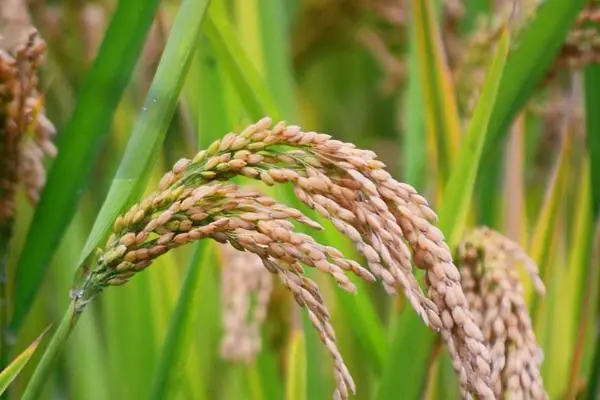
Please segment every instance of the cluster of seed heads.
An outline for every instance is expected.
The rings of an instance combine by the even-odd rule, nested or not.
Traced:
[[[457,101],[466,114],[470,115],[476,104],[479,94],[480,89],[485,79],[486,67],[490,60],[489,49],[494,47],[500,37],[502,29],[507,20],[494,15],[488,19],[481,20],[477,29],[461,43],[460,50],[456,56],[457,60],[453,73],[453,79],[457,88]]]
[[[580,69],[591,64],[596,64],[600,63],[600,6],[592,4],[581,11],[575,26],[570,32],[562,46],[560,53],[551,70],[550,77],[563,69],[574,70]]]
[[[538,294],[544,294],[544,285],[540,278],[535,264],[518,245],[502,235],[487,228],[479,228],[469,233],[458,247],[457,260],[462,278],[463,287],[472,311],[490,349],[493,361],[492,376],[495,396],[499,398],[503,395],[511,399],[546,399],[547,395],[544,389],[540,368],[543,358],[543,354],[536,341],[523,295],[523,288],[520,281],[516,264],[521,263],[527,271]]]
[[[14,195],[17,183],[22,183],[30,200],[35,203],[45,182],[45,173],[43,162],[45,156],[56,156],[56,149],[51,140],[55,132],[54,126],[45,116],[43,106],[43,97],[38,90],[37,72],[42,62],[45,51],[45,43],[34,30],[25,41],[8,50],[0,50],[0,222],[12,218],[14,214]]]
[[[289,126],[282,122],[273,126],[270,118],[264,118],[238,134],[230,133],[191,159],[182,159],[162,178],[158,190],[117,218],[104,250],[100,250],[84,285],[82,300],[88,300],[105,286],[124,284],[139,271],[147,268],[154,259],[170,249],[207,237],[257,255],[267,270],[278,276],[300,306],[304,307],[334,360],[337,386],[335,396],[344,399],[354,390],[354,383],[337,348],[335,335],[329,320],[329,314],[317,285],[303,274],[306,266],[328,273],[344,291],[355,292],[356,288],[345,274],[351,272],[370,283],[379,278],[390,293],[402,292],[427,325],[440,333],[446,342],[463,391],[484,398],[493,398],[491,382],[491,359],[482,334],[469,310],[460,282],[460,277],[442,233],[435,225],[436,217],[425,199],[410,186],[394,180],[374,153],[334,139],[325,134],[302,131],[298,126]],[[293,221],[318,229],[322,227],[295,209],[282,205],[263,195],[225,182],[238,175],[258,180],[267,185],[291,183],[299,200],[332,223],[335,228],[349,239],[368,262],[369,270],[343,256],[338,250],[318,243],[310,236],[295,232]],[[413,270],[412,263],[425,271],[426,296],[418,283]]]
[[[479,92],[485,77],[486,66],[489,61],[489,49],[495,45],[499,39],[502,27],[509,24],[515,32],[526,27],[527,17],[535,14],[534,10],[541,5],[534,1],[530,1],[520,5],[522,14],[526,14],[525,18],[520,18],[520,23],[516,26],[510,19],[515,18],[513,12],[503,12],[495,13],[488,18],[480,21],[478,27],[465,43],[461,43],[457,65],[454,71],[454,80],[458,88],[457,93],[457,99],[462,109],[468,114],[473,110],[479,96]],[[550,67],[543,82],[544,87],[551,84],[555,77],[562,71],[578,70],[592,64],[600,64],[600,7],[598,2],[591,2],[580,13],[574,26],[562,45],[556,58]],[[510,11],[514,6],[515,2],[511,1],[500,5],[506,11]]]
[[[264,266],[261,258],[254,254],[247,252],[241,252],[228,245],[221,245],[223,260],[223,268],[221,276],[221,286],[222,316],[224,331],[224,336],[221,343],[221,355],[225,360],[250,363],[261,350],[261,343],[260,328],[266,316],[269,301],[272,291],[272,276]]]

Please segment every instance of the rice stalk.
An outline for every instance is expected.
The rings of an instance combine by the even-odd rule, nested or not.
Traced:
[[[527,271],[538,294],[543,295],[545,290],[536,265],[515,242],[488,228],[483,227],[474,230],[467,234],[457,249],[457,260],[462,278],[463,286],[472,311],[490,349],[492,357],[492,382],[496,398],[514,398],[547,399],[540,370],[543,359],[543,353],[536,341],[523,293],[523,287],[520,281],[516,263],[521,263]]]
[[[311,321],[334,360],[337,386],[334,397],[345,398],[355,390],[352,378],[337,347],[335,334],[329,320],[329,313],[316,283],[304,275],[304,265],[329,274],[343,290],[353,293],[356,289],[345,273],[350,272],[367,281],[381,280],[388,292],[393,293],[400,289],[425,323],[434,330],[440,331],[449,348],[463,391],[492,399],[490,354],[483,342],[483,336],[470,313],[460,282],[460,276],[440,230],[434,226],[436,216],[427,203],[413,188],[392,178],[373,152],[357,149],[354,145],[334,140],[328,135],[312,132],[302,132],[299,127],[279,123],[272,127],[271,118],[264,118],[238,134],[230,133],[191,159],[182,159],[162,178],[158,190],[117,218],[105,246],[83,270],[89,271],[81,286],[73,291],[76,311],[81,312],[88,302],[108,286],[123,285],[137,273],[147,268],[154,259],[172,249],[203,238],[210,238],[258,256],[267,270],[278,277],[300,306],[306,308]],[[302,213],[251,190],[243,190],[225,181],[236,176],[245,176],[267,184],[293,183],[296,196],[305,204],[327,219],[350,240],[367,261],[370,271],[345,257],[336,249],[317,243],[312,237],[295,232],[292,221],[317,229],[322,227]],[[428,298],[423,292],[412,270],[412,262],[425,271]]]

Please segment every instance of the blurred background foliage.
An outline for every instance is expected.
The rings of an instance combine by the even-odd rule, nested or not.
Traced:
[[[599,398],[600,358],[597,354],[599,261],[597,232],[600,165],[600,5],[580,0],[442,0],[221,0],[188,2],[188,21],[176,17],[180,2],[168,0],[29,0],[30,22],[3,17],[1,29],[33,23],[48,46],[40,82],[48,117],[57,127],[58,158],[47,161],[48,183],[36,211],[19,191],[17,216],[7,264],[6,305],[10,319],[3,351],[4,362],[26,349],[47,326],[58,320],[68,305],[73,278],[89,234],[112,185],[125,195],[116,212],[147,187],[155,188],[162,173],[181,157],[189,157],[229,131],[237,131],[265,114],[375,150],[396,178],[417,187],[439,212],[447,180],[460,160],[462,142],[503,25],[512,31],[511,49],[490,120],[466,226],[488,225],[520,243],[537,262],[548,290],[545,298],[528,297],[536,335],[545,355],[543,377],[551,399]],[[171,252],[125,287],[110,289],[83,314],[44,391],[44,398],[104,399],[165,398],[224,399],[329,399],[334,385],[328,356],[286,292],[276,282],[262,329],[262,349],[248,364],[225,361],[219,353],[223,334],[221,279],[224,259],[216,245],[189,246]],[[328,301],[341,350],[357,383],[357,399],[459,398],[456,379],[441,345],[400,298],[388,297],[380,286],[357,283],[360,295],[352,297],[333,289],[333,283],[315,275]],[[10,398],[19,398],[43,350],[43,344],[9,390]],[[321,239],[360,260],[346,239],[330,229]],[[119,166],[125,157],[131,165],[141,159],[137,176],[124,175]],[[166,41],[174,42],[170,60],[161,59]],[[276,196],[293,205],[287,190],[278,190]],[[175,352],[167,354],[169,339],[178,341]],[[139,146],[126,145],[136,133]],[[22,1],[0,0],[15,7]]]

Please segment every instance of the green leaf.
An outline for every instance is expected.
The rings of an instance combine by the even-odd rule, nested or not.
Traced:
[[[600,66],[591,66],[586,69],[585,74],[585,95],[587,144],[589,155],[592,198],[593,220],[597,222],[600,216],[600,96],[598,90],[600,87]],[[587,393],[587,398],[591,400],[597,398],[600,393],[600,346],[596,345],[594,353],[593,367],[589,379],[589,385]],[[596,333],[596,342],[600,342],[600,333]]]
[[[193,331],[191,321],[199,306],[198,288],[201,282],[200,273],[203,267],[210,267],[212,263],[214,250],[209,247],[210,243],[207,239],[197,244],[188,267],[188,271],[184,280],[179,298],[172,318],[170,322],[163,348],[153,380],[150,398],[155,399],[167,398],[171,389],[174,376],[181,372],[182,357],[189,341],[189,334]]]
[[[74,214],[80,196],[89,183],[89,177],[96,158],[110,130],[110,125],[117,105],[129,80],[158,7],[158,0],[131,0],[119,2],[95,61],[83,85],[70,121],[58,137],[59,154],[49,174],[46,186],[36,210],[16,271],[14,308],[10,328],[15,334],[19,331],[42,283],[48,266],[56,249]]]
[[[554,343],[566,350],[572,350],[569,355],[571,362],[564,362],[560,365],[561,360],[551,361],[551,363],[557,365],[557,373],[568,374],[569,380],[561,380],[567,385],[565,398],[575,398],[581,377],[581,369],[586,343],[585,337],[590,328],[590,311],[592,304],[592,292],[595,284],[590,266],[594,235],[594,227],[592,215],[589,161],[585,156],[579,178],[576,202],[576,208],[573,213],[574,223],[572,235],[573,245],[569,252],[568,267],[564,272],[568,275],[564,281],[559,283],[560,293],[559,307],[554,314],[559,318],[553,318],[553,322],[565,319],[567,321],[560,321],[570,329],[569,334],[562,336],[560,340],[554,340]],[[572,346],[565,346],[562,337],[566,336]],[[567,290],[568,295],[564,296],[563,288]]]
[[[572,27],[587,0],[548,0],[541,3],[535,17],[519,36],[517,47],[510,53],[497,96],[497,100],[490,121],[490,129],[484,150],[485,158],[494,154],[505,137],[514,119],[526,103],[532,93],[542,81],[546,75],[548,69],[557,56],[566,36]]]
[[[488,124],[496,102],[496,97],[500,84],[509,47],[509,35],[505,29],[498,44],[495,56],[486,77],[480,98],[468,127],[466,135],[461,144],[456,166],[453,169],[444,193],[444,200],[440,206],[439,216],[440,220],[440,227],[450,245],[454,246],[459,242],[470,206],[478,170],[488,129]]]
[[[48,329],[46,329],[43,333],[20,354],[8,365],[0,373],[0,394],[4,394],[5,391],[29,361],[35,352],[42,340]]]
[[[214,48],[219,60],[231,76],[248,112],[252,118],[259,118],[265,115],[277,117],[282,115],[278,107],[280,97],[285,105],[291,101],[291,90],[284,89],[291,86],[290,77],[284,71],[274,72],[280,68],[287,67],[281,59],[284,51],[284,43],[280,43],[278,53],[270,52],[265,54],[268,59],[262,62],[268,70],[276,76],[269,79],[270,85],[262,78],[259,72],[255,69],[235,35],[234,30],[222,9],[215,7],[210,11],[210,17],[205,26],[206,32],[211,39]],[[336,292],[336,297],[352,315],[359,316],[352,328],[368,348],[378,350],[367,353],[375,368],[381,365],[381,361],[385,351],[383,327],[376,317],[376,313],[368,297],[363,296],[352,299],[347,298],[346,294]],[[317,336],[313,331],[309,321],[303,318],[307,330],[305,340],[305,347],[316,359],[322,349]],[[320,364],[315,366],[309,371],[307,380],[313,394],[323,392],[322,375],[318,370]],[[284,200],[287,204],[296,205],[299,201],[285,188],[279,188],[275,190],[277,197]],[[342,237],[336,232],[326,233],[329,244]],[[278,103],[274,103],[270,88],[277,94]],[[276,9],[269,12],[261,11],[261,16],[267,14],[275,13]],[[271,21],[264,21],[261,25],[274,23]],[[279,62],[272,62],[279,57]],[[279,87],[276,93],[274,87]],[[341,244],[341,239],[335,241]],[[245,14],[244,18],[251,17]],[[271,46],[277,46],[271,42]],[[264,38],[263,43],[268,39]]]
[[[270,91],[276,101],[283,118],[295,119],[297,115],[294,92],[294,78],[292,64],[292,56],[290,48],[290,23],[285,14],[285,2],[280,0],[257,0],[257,7],[260,18],[261,37],[263,58],[265,59],[264,68],[264,75]]]
[[[427,144],[425,126],[424,122],[423,99],[422,89],[420,85],[422,72],[419,70],[418,49],[418,41],[416,40],[415,25],[415,21],[411,19],[407,21],[410,32],[409,38],[408,65],[408,78],[407,88],[403,102],[404,127],[402,138],[403,142],[404,178],[405,181],[420,191],[424,190],[427,182],[426,168],[427,164]]]
[[[481,95],[468,128],[467,134],[463,141],[456,165],[453,169],[445,192],[439,215],[441,229],[451,247],[458,242],[470,205],[476,177],[480,162],[483,145],[488,128],[489,116],[493,109],[509,46],[509,33],[504,30],[485,80]],[[427,359],[423,355],[430,353],[435,337],[432,331],[424,326],[416,316],[406,312],[399,320],[400,324],[392,339],[391,355],[384,370],[382,383],[377,398],[384,399],[391,394],[410,392],[409,398],[417,398],[425,378],[427,364],[418,359]],[[403,354],[412,353],[417,346],[419,355],[415,357],[408,357]],[[397,376],[411,376],[412,378],[406,382],[398,380]],[[415,338],[420,341],[415,345]]]
[[[148,173],[161,146],[173,115],[190,62],[210,0],[195,1],[186,0],[181,5],[151,86],[148,92],[142,111],[133,131],[118,169],[102,207],[96,219],[83,251],[81,260],[83,261],[93,250],[107,233],[116,217],[143,191],[148,179]]]
[[[425,121],[428,132],[437,144],[436,150],[438,161],[438,169],[443,180],[447,178],[448,171],[456,156],[456,151],[460,137],[460,126],[453,84],[443,49],[440,31],[434,9],[432,0],[412,0],[411,15],[415,28],[415,34],[417,42],[417,52],[420,71],[421,85],[424,103],[424,109]]]
[[[302,330],[294,330],[291,334],[289,346],[288,359],[286,366],[286,379],[285,400],[307,400],[306,392],[307,388],[306,379],[307,370],[305,342],[304,336]]]
[[[542,207],[538,215],[528,253],[540,268],[540,275],[543,280],[550,279],[550,273],[551,269],[550,265],[551,259],[550,255],[553,250],[552,242],[556,231],[557,224],[559,220],[558,216],[561,206],[563,206],[567,187],[567,181],[571,165],[571,156],[573,144],[573,133],[570,125],[563,127],[563,137],[560,154],[557,159],[547,190]]]
[[[251,62],[238,41],[234,29],[222,7],[212,7],[205,25],[205,31],[211,41],[217,57],[231,77],[247,111],[253,120],[257,120],[267,115],[276,120],[280,118],[280,113],[265,82]]]
[[[221,61],[216,55],[210,41],[205,35],[201,35],[201,39],[197,51],[197,59],[199,74],[198,123],[198,131],[197,136],[199,149],[206,149],[212,142],[220,138],[231,129],[230,119],[226,109],[225,102],[224,72]]]
[[[566,348],[554,339],[558,337],[566,337],[569,331],[569,321],[560,321],[567,316],[568,304],[562,297],[574,298],[575,294],[569,295],[569,280],[564,267],[564,261],[560,262],[561,255],[558,244],[561,239],[560,227],[563,222],[561,216],[567,198],[569,177],[573,175],[572,160],[574,133],[573,109],[566,111],[565,119],[561,128],[562,140],[560,152],[556,160],[543,202],[534,229],[528,252],[531,257],[539,266],[541,279],[545,282],[547,288],[545,298],[541,298],[533,292],[529,279],[523,281],[524,297],[531,299],[530,313],[537,339],[549,359],[542,365],[542,374],[546,383],[546,388],[549,394],[554,397],[564,390],[565,381],[559,378],[566,375],[562,369],[567,361]],[[574,104],[576,100],[572,98],[570,103]]]
[[[591,66],[586,69],[584,76],[585,80],[585,95],[586,119],[587,145],[590,158],[590,166],[592,186],[593,211],[596,218],[600,215],[600,91],[600,66]]]
[[[74,301],[71,301],[69,306],[53,334],[51,339],[33,373],[21,398],[23,400],[35,400],[39,399],[45,386],[48,382],[50,376],[54,369],[53,368],[57,359],[63,350],[74,327],[77,323],[81,314],[76,311]]]
[[[430,352],[436,337],[428,327],[424,325],[422,320],[411,308],[407,308],[398,319],[393,334],[393,340],[381,382],[376,395],[376,400],[392,400],[397,399],[400,393],[402,398],[411,399],[419,399],[424,387]]]

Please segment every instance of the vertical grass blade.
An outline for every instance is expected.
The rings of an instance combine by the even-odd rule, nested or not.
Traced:
[[[225,10],[220,7],[214,7],[211,11],[209,20],[206,25],[206,32],[211,40],[216,53],[220,61],[222,61],[232,80],[248,115],[255,120],[265,115],[278,119],[282,116],[270,92],[268,85],[254,66],[237,38],[233,27],[227,17]],[[310,353],[311,358],[319,354],[318,338],[314,332],[310,329],[310,323],[306,316],[303,316],[304,325],[309,327],[303,335],[304,344],[303,348]],[[308,376],[305,380],[308,392],[313,394],[317,391],[322,390],[320,382],[322,377],[316,370],[318,366],[306,372]],[[293,204],[293,197],[279,190],[279,195],[284,197],[289,204]]]
[[[282,111],[278,106],[281,97],[283,104],[292,103],[291,92],[283,93],[286,86],[291,86],[290,78],[283,71],[277,72],[278,80],[269,80],[270,84],[265,81],[253,65],[236,37],[234,30],[223,9],[214,6],[210,12],[210,17],[207,21],[205,28],[219,59],[229,73],[250,117],[259,118],[265,115],[269,115],[276,119],[281,117]],[[360,325],[353,325],[357,332],[370,348],[384,349],[379,338],[384,337],[382,327],[374,317],[375,313],[368,297],[361,296],[344,302],[353,315],[360,315]],[[319,382],[323,379],[318,371],[321,365],[316,365],[310,369],[307,381],[311,390],[324,393]],[[305,348],[311,352],[320,353],[321,347],[318,342],[318,338],[312,330],[308,329],[305,334]],[[272,60],[278,58],[275,54],[265,53],[266,60],[262,62],[267,70],[272,72],[285,66],[281,59],[277,64]],[[278,197],[285,199],[286,203],[293,204],[298,201],[285,190],[277,190]],[[367,353],[373,357],[374,366],[381,365],[382,350]],[[269,89],[281,84],[285,86],[273,92]],[[333,234],[327,239],[330,243],[337,234]],[[277,104],[274,100],[273,93],[277,94]],[[305,318],[306,325],[310,328],[310,322]],[[337,298],[347,295],[342,293]],[[267,21],[260,25],[272,23]],[[365,336],[366,331],[371,332]],[[264,38],[263,43],[268,39]],[[280,47],[279,51],[284,52]]]
[[[469,209],[486,138],[488,131],[488,124],[496,103],[496,97],[500,84],[509,47],[509,34],[505,28],[499,41],[495,56],[492,62],[485,80],[481,96],[474,111],[473,116],[469,124],[466,135],[461,144],[456,166],[453,169],[445,190],[444,199],[439,209],[440,227],[444,233],[448,242],[452,246],[456,245],[460,239]]]
[[[265,82],[248,58],[236,37],[235,32],[222,7],[213,7],[206,22],[205,31],[211,41],[217,56],[227,70],[237,89],[244,105],[248,113],[253,120],[258,120],[266,114],[276,120],[280,118],[280,113],[276,104],[271,95]]]
[[[0,372],[0,395],[4,393],[8,387],[29,361],[35,352],[44,336],[46,332],[46,330],[33,342]]]
[[[445,199],[439,212],[440,226],[448,242],[452,246],[458,242],[469,208],[487,131],[489,118],[494,106],[496,95],[502,75],[510,41],[508,32],[504,30],[487,74],[480,99],[477,104],[458,158],[445,191]],[[387,363],[378,395],[378,399],[387,399],[391,394],[404,393],[408,389],[415,399],[422,388],[426,378],[427,363],[422,361],[430,353],[435,337],[412,312],[405,312],[399,321],[401,329],[397,329],[393,337],[391,348],[392,355]],[[416,347],[420,350],[418,356],[406,358],[405,354],[412,354]],[[409,385],[397,378],[410,376]],[[415,338],[419,338],[418,348],[414,342]]]
[[[597,218],[600,214],[600,91],[600,66],[589,66],[584,73],[585,87],[586,127],[588,152],[590,157],[590,165],[592,185],[592,194],[594,214]]]
[[[49,174],[46,186],[36,210],[18,265],[15,280],[15,305],[10,326],[14,334],[19,331],[45,276],[45,272],[60,241],[74,214],[79,198],[89,182],[89,176],[99,151],[107,136],[116,107],[130,78],[158,6],[158,0],[131,0],[119,2],[96,59],[79,94],[77,103],[69,122],[59,135],[58,142],[59,154]]]
[[[565,38],[575,21],[586,0],[549,0],[541,3],[534,18],[523,31],[519,38],[519,44],[510,54],[497,96],[497,103],[494,108],[490,122],[490,129],[484,151],[486,158],[493,155],[505,137],[513,120],[526,103],[531,94],[544,77],[549,67],[554,60]]]
[[[585,158],[582,167],[583,171],[580,175],[576,206],[573,239],[573,245],[569,255],[569,284],[572,289],[572,293],[567,302],[569,309],[565,314],[569,316],[572,333],[570,337],[573,351],[570,356],[569,375],[566,392],[566,399],[575,398],[581,376],[582,365],[586,342],[585,338],[590,328],[590,311],[592,307],[592,290],[595,284],[592,279],[590,264],[594,233],[594,220],[592,215],[589,158]]]
[[[210,0],[195,1],[186,0],[181,5],[139,118],[136,124],[106,198],[96,219],[83,251],[81,261],[87,257],[106,234],[115,218],[143,189],[147,181],[149,168],[160,148],[173,115],[177,102],[190,62]]]
[[[199,91],[197,116],[198,120],[197,126],[198,130],[198,148],[204,149],[231,129],[225,103],[224,68],[220,60],[216,55],[210,41],[205,35],[201,35],[202,37],[198,47],[197,56],[197,61],[199,70]]]
[[[423,391],[427,375],[427,369],[430,361],[429,355],[435,341],[436,336],[429,328],[425,326],[419,316],[412,309],[408,309],[398,318],[393,334],[393,339],[379,388],[376,395],[376,400],[395,400],[401,394],[404,399],[418,399]]]
[[[192,312],[197,310],[199,297],[197,293],[201,268],[211,266],[214,250],[209,247],[212,243],[203,240],[196,248],[189,264],[188,269],[178,301],[172,318],[170,322],[163,348],[154,377],[150,397],[152,399],[161,399],[169,397],[174,375],[180,373],[182,356],[189,342],[186,338],[186,332],[190,332]]]
[[[301,330],[296,329],[292,331],[290,338],[286,370],[287,383],[285,390],[285,400],[307,400],[307,389],[306,378],[307,365],[305,356],[306,354],[304,334]]]
[[[423,95],[426,125],[429,132],[437,141],[437,147],[439,171],[444,182],[448,175],[449,168],[453,163],[460,138],[460,126],[454,89],[442,44],[440,32],[432,0],[412,0],[411,17],[415,24],[422,91]]]
[[[422,89],[420,84],[422,72],[419,70],[418,47],[417,33],[416,32],[417,26],[415,19],[411,19],[407,21],[408,27],[409,41],[408,56],[408,78],[407,89],[403,101],[403,114],[405,123],[402,137],[403,143],[404,177],[405,181],[413,186],[420,191],[424,190],[427,182],[427,146],[423,107],[420,105],[424,103]],[[407,0],[406,3],[413,0]]]
[[[522,233],[525,220],[525,190],[523,181],[524,171],[524,136],[525,132],[524,117],[522,114],[515,122],[512,128],[505,156],[505,160],[504,173],[505,177],[504,190],[504,197],[505,229],[507,237],[519,243],[524,239]]]
[[[600,348],[598,339],[599,333],[592,331],[591,339],[589,344],[589,349],[594,351],[593,357],[591,361],[591,367],[589,373],[589,377],[587,389],[585,396],[587,400],[596,400],[600,394]],[[590,276],[592,280],[597,281],[600,277],[600,269],[598,266],[598,261],[600,258],[600,225],[596,219],[596,223],[594,235],[594,245],[590,270]],[[593,291],[592,301],[595,301],[595,306],[592,312],[592,317],[597,317],[599,309],[597,305],[599,298],[598,282]]]
[[[284,118],[294,119],[296,115],[294,78],[291,62],[290,39],[290,24],[285,15],[286,2],[279,0],[269,0],[265,6],[259,0],[257,4],[258,11],[260,18],[260,23],[263,58],[265,59],[264,71],[270,91],[277,102],[278,107]]]
[[[53,370],[53,366],[62,351],[73,328],[76,324],[80,314],[76,312],[73,301],[71,302],[61,321],[53,335],[51,340],[44,352],[42,357],[35,370],[21,398],[23,400],[35,400],[39,399],[50,374]]]
[[[564,199],[570,167],[570,157],[572,152],[573,142],[573,134],[570,130],[570,126],[565,126],[562,146],[545,196],[542,208],[539,213],[535,226],[529,249],[529,254],[536,262],[540,269],[540,276],[545,281],[551,279],[550,255],[552,250],[551,245],[557,222],[560,208],[564,204]]]
[[[186,74],[189,63],[209,1],[199,4],[195,1],[190,0],[184,2],[181,6],[171,34],[167,43],[154,80],[147,97],[143,112],[133,132],[116,176],[86,244],[84,259],[88,255],[105,234],[114,218],[142,188],[149,175],[152,158],[158,150],[174,111],[179,93]],[[71,305],[52,340],[49,352],[46,352],[25,393],[25,398],[37,398],[58,354],[66,342],[78,316]],[[150,298],[149,293],[145,293],[145,298]]]
[[[108,359],[103,335],[100,327],[103,321],[96,312],[81,317],[78,328],[73,334],[64,355],[67,373],[71,379],[68,383],[69,395],[74,398],[80,398],[84,397],[88,400],[106,400],[109,395],[109,387]],[[52,286],[51,290],[55,293],[67,294],[73,285],[73,272],[71,268],[64,268],[64,266],[74,266],[78,260],[79,251],[83,245],[88,227],[86,223],[84,212],[89,203],[89,196],[85,196],[82,200],[82,207],[76,214],[57,252],[53,263]],[[54,300],[57,305],[57,312],[61,311],[68,303],[69,299],[67,295],[61,296],[60,301]],[[55,299],[53,295],[46,292],[44,300]],[[85,365],[87,367],[82,370],[81,365]]]
[[[569,330],[567,321],[561,321],[567,314],[563,307],[568,304],[562,296],[573,297],[568,295],[569,291],[568,279],[565,275],[564,261],[559,243],[564,239],[560,229],[563,223],[561,217],[561,210],[565,204],[568,179],[572,175],[571,160],[573,135],[570,131],[571,126],[566,125],[565,129],[562,147],[538,218],[530,247],[529,254],[539,267],[541,277],[547,288],[546,294],[543,299],[532,291],[529,280],[524,279],[525,296],[530,297],[530,315],[533,322],[537,340],[546,353],[547,360],[542,366],[542,372],[548,393],[553,397],[562,391],[564,382],[560,377],[565,375],[557,365],[566,365],[565,346],[556,341],[556,337],[565,337]]]
[[[598,221],[600,214],[600,95],[598,91],[600,87],[600,66],[592,66],[587,68],[584,74],[585,88],[585,103],[586,115],[587,143],[590,161],[590,174],[592,195],[592,207],[594,220]],[[587,395],[589,399],[597,397],[600,393],[600,346],[596,346],[594,357],[592,372],[589,378],[589,387]],[[596,336],[597,341],[600,341],[600,331]]]

